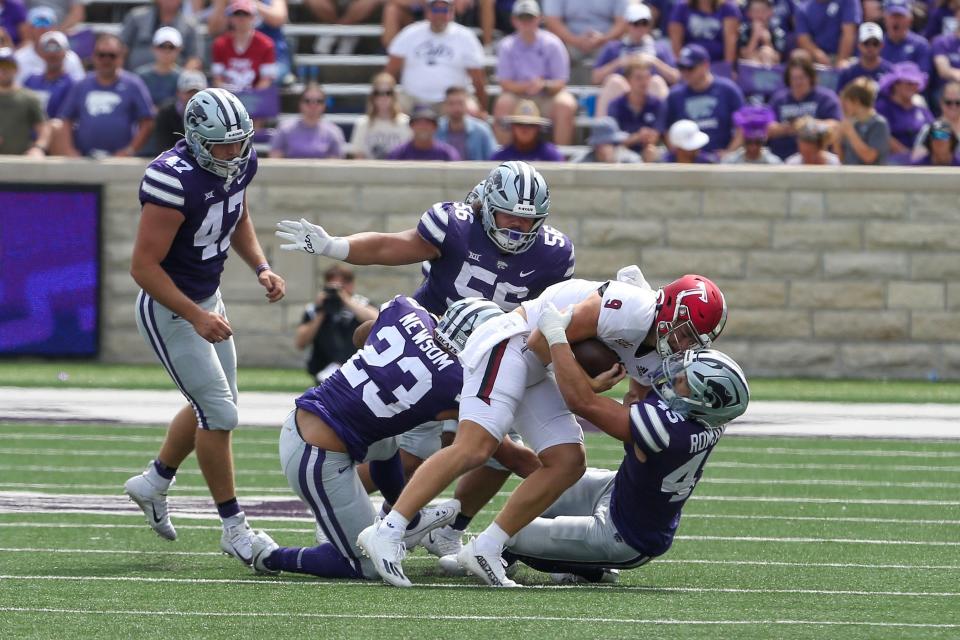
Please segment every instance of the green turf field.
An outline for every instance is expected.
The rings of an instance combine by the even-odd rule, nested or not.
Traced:
[[[753,400],[778,400],[849,402],[960,403],[960,382],[948,382],[861,380],[777,379],[750,378],[751,396]],[[158,364],[140,365],[115,365],[81,361],[36,361],[13,360],[0,362],[0,386],[39,387],[142,389],[172,389],[173,385],[164,370]],[[241,367],[237,373],[241,391],[301,392],[311,381],[302,370]],[[627,386],[622,383],[609,393],[622,398]]]
[[[903,441],[729,437],[722,441],[706,466],[704,479],[687,505],[676,545],[662,558],[624,575],[619,587],[554,587],[545,575],[523,568],[517,579],[536,588],[506,592],[478,588],[473,580],[442,577],[421,549],[410,556],[404,565],[418,589],[400,590],[372,583],[340,582],[287,575],[276,578],[255,576],[234,560],[217,553],[219,527],[215,517],[177,518],[176,497],[207,495],[192,457],[184,466],[171,493],[180,540],[168,544],[152,534],[139,515],[57,513],[57,505],[83,499],[93,512],[122,502],[122,481],[139,470],[156,450],[164,431],[161,427],[0,423],[0,637],[6,638],[282,638],[628,638],[960,638],[960,452],[956,443]],[[235,440],[240,495],[290,499],[278,464],[276,429],[240,429]],[[310,545],[314,528],[308,520],[250,519],[284,545]],[[605,436],[589,434],[588,455],[591,466],[614,468],[622,450]],[[475,519],[473,532],[487,525],[503,496]],[[29,507],[44,495],[48,494],[47,514]]]

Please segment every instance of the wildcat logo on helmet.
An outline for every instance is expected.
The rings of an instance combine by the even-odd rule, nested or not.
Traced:
[[[187,121],[190,125],[196,127],[207,121],[207,115],[202,105],[199,102],[195,102],[186,114]]]

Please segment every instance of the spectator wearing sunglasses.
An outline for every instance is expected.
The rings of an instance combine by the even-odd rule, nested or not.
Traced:
[[[864,22],[858,28],[858,45],[859,57],[856,61],[840,71],[837,86],[839,91],[856,78],[863,77],[876,81],[884,74],[892,70],[892,64],[883,58],[880,53],[884,43],[884,33],[879,24],[871,22]]]
[[[412,136],[407,115],[400,109],[396,94],[396,82],[393,76],[382,71],[373,78],[371,92],[367,98],[366,112],[354,126],[351,138],[352,155],[356,158],[385,159],[392,149],[409,141]]]
[[[622,38],[607,43],[597,56],[591,75],[591,83],[602,86],[596,105],[596,115],[605,114],[611,102],[629,91],[625,70],[628,62],[639,59],[645,60],[653,73],[647,91],[653,96],[661,100],[665,99],[670,86],[679,81],[680,76],[672,50],[667,41],[658,41],[652,36],[653,18],[651,10],[646,4],[635,3],[627,6],[624,16],[627,23],[627,32]]]
[[[846,67],[853,53],[857,34],[857,27],[863,20],[860,0],[810,0],[795,13],[797,41],[797,46],[809,52],[815,63],[831,66]]]
[[[960,137],[960,82],[952,82],[947,83],[943,88],[939,99],[940,113],[940,117],[950,123],[955,133]]]
[[[147,88],[138,76],[123,69],[124,47],[118,36],[102,33],[96,37],[93,54],[94,70],[76,85],[68,95],[59,115],[63,122],[63,128],[57,146],[65,155],[98,157],[113,156],[134,156],[147,143],[153,128],[153,105]]]
[[[345,157],[345,141],[343,132],[338,125],[323,119],[326,106],[326,95],[321,86],[316,83],[308,83],[299,98],[299,118],[281,123],[273,136],[270,153],[270,158],[301,158],[320,159]]]
[[[71,53],[67,37],[60,31],[49,31],[41,36],[37,48],[45,64],[45,70],[41,73],[32,75],[24,81],[24,86],[35,92],[44,104],[48,118],[56,118],[62,104],[76,82],[67,73],[64,66],[67,54]]]
[[[45,6],[36,6],[28,11],[26,23],[24,27],[24,37],[29,43],[22,46],[15,51],[18,68],[17,82],[22,85],[28,77],[44,73],[46,63],[39,48],[40,39],[47,33],[53,31],[57,20],[57,13],[52,8]],[[72,51],[65,52],[64,67],[67,73],[76,83],[84,78],[85,72],[83,64],[79,57]]]
[[[918,136],[912,166],[960,166],[960,161],[957,156],[958,139],[953,130],[951,123],[942,119],[938,119],[923,129]]]
[[[153,51],[154,59],[153,63],[142,66],[136,70],[137,75],[143,80],[149,91],[154,104],[159,105],[164,103],[176,94],[177,84],[181,69],[177,63],[178,58],[182,50],[183,40],[179,31],[172,27],[164,27],[158,28],[153,38]]]
[[[678,0],[672,10],[668,27],[668,33],[675,55],[679,56],[681,50],[685,45],[696,44],[706,48],[712,62],[726,62],[732,65],[736,62],[738,33],[742,16],[736,3],[731,0]]]
[[[885,0],[884,5],[884,22],[886,29],[886,38],[880,55],[890,63],[913,62],[924,73],[930,73],[931,55],[930,46],[926,38],[910,30],[913,20],[913,0]]]

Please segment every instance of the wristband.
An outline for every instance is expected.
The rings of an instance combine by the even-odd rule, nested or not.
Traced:
[[[263,263],[259,265],[258,265],[255,270],[256,275],[258,276],[263,272],[271,269],[269,263]]]
[[[350,247],[349,242],[346,238],[338,237],[330,237],[328,244],[323,252],[324,255],[344,262],[348,256]]]

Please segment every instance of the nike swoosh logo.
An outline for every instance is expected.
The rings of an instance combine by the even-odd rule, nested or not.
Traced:
[[[151,504],[152,515],[154,523],[159,524],[162,520],[162,518],[159,518],[156,513],[155,507]]]
[[[338,474],[341,474],[350,468],[353,465],[348,465],[346,466],[338,469]]]
[[[522,278],[528,276],[534,273],[536,271],[534,270],[530,270],[532,271],[525,272],[521,271],[518,276]]]

